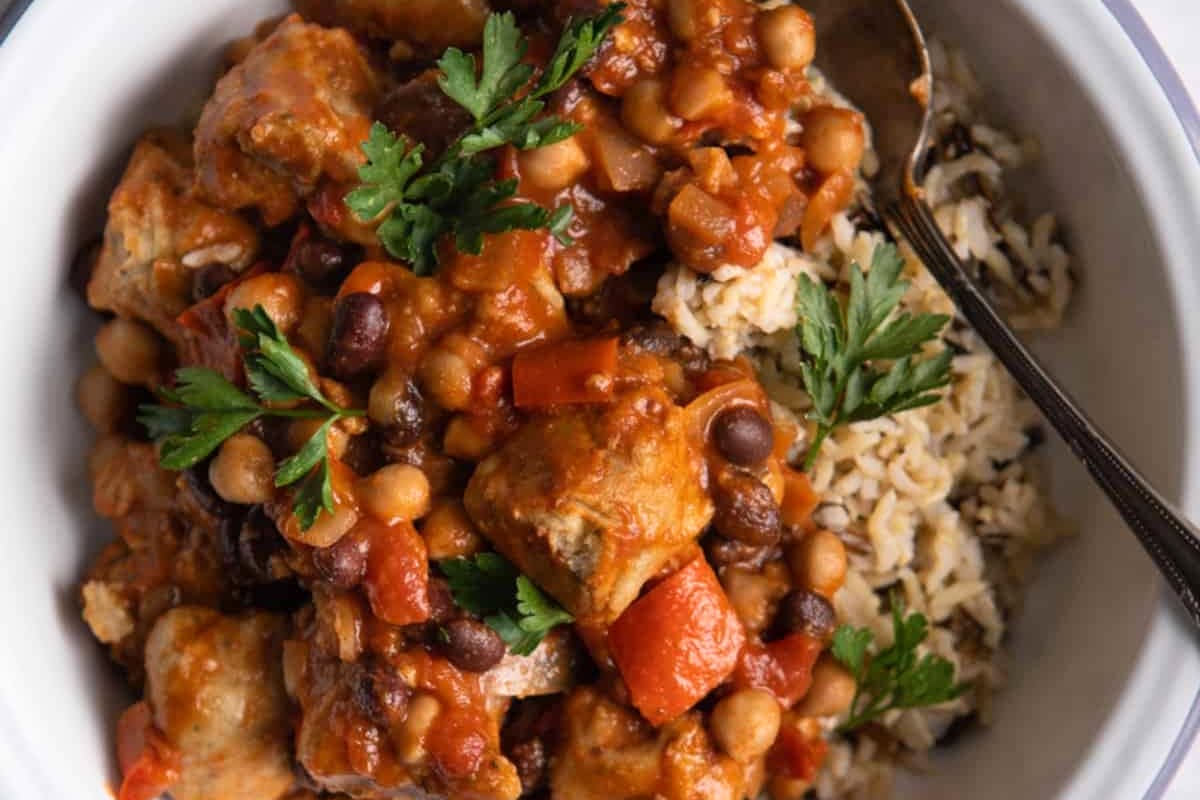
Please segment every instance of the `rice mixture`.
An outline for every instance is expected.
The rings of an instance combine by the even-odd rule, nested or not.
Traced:
[[[888,736],[862,735],[855,742],[834,744],[816,786],[820,798],[879,797],[890,794],[898,741],[914,766],[959,717],[989,721],[992,693],[1004,683],[1004,637],[1035,554],[1066,531],[1053,508],[1034,451],[1042,436],[1038,411],[970,328],[957,319],[944,336],[954,351],[953,382],[943,403],[838,429],[823,446],[812,473],[814,487],[823,500],[813,521],[840,535],[852,557],[846,584],[834,600],[840,622],[870,628],[883,646],[893,639],[888,593],[898,586],[907,608],[926,614],[931,626],[927,648],[955,664],[959,679],[972,682],[972,692],[942,706],[890,712],[880,720]],[[1057,328],[1073,291],[1068,254],[1058,239],[1054,215],[1047,213],[1027,224],[1018,219],[1006,190],[1005,176],[1036,156],[1036,147],[988,124],[978,109],[982,90],[961,53],[933,41],[936,124],[935,160],[924,186],[941,229],[1017,330]],[[680,332],[718,358],[751,356],[779,414],[802,419],[812,403],[797,381],[801,356],[796,335],[796,283],[799,275],[845,284],[852,262],[868,268],[875,247],[886,239],[863,184],[854,208],[835,217],[831,230],[811,256],[777,242],[757,269],[725,268],[703,277],[680,265],[670,269],[659,283],[653,307]],[[913,253],[904,247],[911,288],[901,304],[906,311],[954,314],[953,304]],[[794,449],[802,455],[809,435],[802,424]]]

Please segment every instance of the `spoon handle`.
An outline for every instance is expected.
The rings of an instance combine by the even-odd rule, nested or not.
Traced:
[[[894,231],[907,240],[968,321],[1086,467],[1140,541],[1182,603],[1193,621],[1200,627],[1200,531],[1166,501],[1117,450],[1113,444],[1052,379],[993,308],[976,285],[941,232],[926,202],[907,197],[883,210]]]

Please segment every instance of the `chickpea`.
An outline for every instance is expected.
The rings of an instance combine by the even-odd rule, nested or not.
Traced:
[[[418,377],[431,399],[444,408],[450,410],[461,410],[469,405],[472,391],[473,375],[464,357],[439,347],[425,356],[418,370]]]
[[[282,332],[290,332],[300,320],[303,307],[303,290],[298,280],[294,276],[284,273],[268,273],[253,277],[237,285],[228,296],[225,305],[225,312],[232,320],[232,312],[238,308],[250,310],[260,304]]]
[[[827,174],[845,170],[852,171],[858,168],[862,160],[865,148],[865,136],[861,114],[852,110],[822,105],[810,111],[803,117],[803,130],[800,137],[800,145],[804,148],[808,164],[820,173]]]
[[[492,448],[494,443],[491,437],[482,432],[478,428],[468,416],[460,414],[451,419],[447,426],[443,441],[443,449],[446,454],[454,458],[470,461],[480,461]]]
[[[733,100],[733,95],[721,74],[710,67],[685,65],[676,69],[673,75],[669,97],[670,105],[674,113],[686,120],[693,121],[714,116],[730,105]]]
[[[386,524],[419,519],[428,513],[430,505],[430,484],[424,473],[416,467],[406,464],[392,464],[383,467],[357,483],[358,498],[365,510]]]
[[[650,144],[665,144],[680,126],[680,121],[671,115],[665,105],[665,86],[661,81],[654,79],[644,79],[633,85],[626,93],[622,101],[621,116],[625,127]]]
[[[745,627],[752,633],[760,633],[768,627],[776,604],[787,592],[787,581],[786,568],[776,562],[764,566],[761,571],[739,566],[728,567],[722,574],[721,581],[732,606]]]
[[[730,694],[717,703],[712,712],[709,723],[711,733],[722,749],[738,762],[748,763],[762,756],[770,749],[776,738],[781,724],[781,712],[778,702],[770,693],[760,689],[743,689]]]
[[[668,0],[667,5],[668,24],[673,34],[682,41],[689,41],[700,34],[704,22],[703,18],[705,11],[704,0]]]
[[[576,137],[572,136],[559,142],[544,147],[523,151],[519,154],[518,159],[521,175],[532,183],[534,187],[546,190],[559,190],[573,183],[588,169],[590,162],[587,155],[579,144]]]
[[[312,526],[306,530],[300,531],[298,524],[292,534],[296,540],[313,547],[323,548],[332,546],[340,541],[357,523],[359,519],[359,513],[351,506],[337,506],[332,514],[323,510],[316,518]]]
[[[158,337],[152,329],[142,323],[123,318],[116,318],[105,324],[96,334],[95,346],[100,362],[109,373],[122,383],[151,387],[158,382],[163,355],[163,349]]]
[[[819,717],[841,714],[850,708],[856,689],[856,682],[852,675],[834,660],[826,656],[822,656],[815,665],[812,675],[812,682],[808,692],[794,709],[801,716]]]
[[[226,440],[209,466],[209,481],[219,496],[228,502],[248,505],[267,502],[274,496],[274,481],[275,463],[273,454],[264,441],[250,434],[239,433]]]
[[[323,420],[317,419],[297,419],[289,422],[287,426],[287,445],[293,451],[299,451],[323,425]],[[349,444],[349,435],[343,428],[341,423],[337,423],[330,428],[327,435],[327,445],[329,453],[336,459],[340,459],[344,456]]]
[[[421,534],[425,541],[429,559],[435,561],[472,555],[482,548],[482,540],[459,500],[444,500],[435,505],[427,516],[421,529]]]
[[[294,341],[310,353],[320,354],[325,351],[332,327],[333,317],[333,306],[331,298],[315,296],[305,302],[302,315],[294,333]]]
[[[796,5],[788,4],[762,12],[757,19],[758,37],[769,64],[781,70],[803,70],[814,60],[816,49],[815,29],[811,15]]]
[[[76,398],[78,406],[86,419],[100,433],[105,434],[115,432],[125,417],[129,406],[129,397],[124,385],[119,382],[101,365],[94,365],[81,376],[76,387]]]
[[[832,597],[844,583],[847,567],[847,557],[844,545],[836,535],[826,530],[818,530],[808,535],[790,548],[787,554],[789,568],[796,583],[828,598]]]
[[[434,695],[422,692],[417,694],[410,700],[404,720],[397,733],[395,742],[397,756],[402,763],[413,764],[423,760],[426,753],[424,740],[441,710],[441,704]]]

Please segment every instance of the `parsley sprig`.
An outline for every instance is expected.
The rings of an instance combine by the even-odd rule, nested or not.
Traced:
[[[969,689],[969,684],[956,683],[954,664],[930,652],[918,658],[918,649],[928,636],[928,623],[923,614],[915,613],[905,617],[903,600],[895,593],[892,597],[893,644],[871,656],[867,655],[874,637],[869,629],[843,625],[835,632],[831,650],[835,659],[848,669],[855,678],[857,686],[848,717],[838,729],[844,733],[852,732],[889,711],[935,705],[956,699]]]
[[[260,305],[251,310],[237,309],[232,313],[244,352],[244,367],[249,387],[257,398],[251,397],[212,368],[184,367],[175,372],[175,387],[157,390],[163,403],[139,405],[138,420],[159,445],[159,463],[166,469],[185,470],[201,462],[238,431],[259,418],[324,419],[324,423],[296,453],[278,465],[274,483],[279,488],[299,483],[292,506],[302,529],[309,529],[322,511],[335,511],[328,463],[327,436],[332,425],[344,418],[364,415],[364,410],[342,408],[325,396],[310,374],[306,364]],[[318,408],[286,406],[299,403],[317,404]]]
[[[797,299],[800,318],[799,341],[807,359],[801,367],[803,383],[814,404],[808,416],[818,426],[807,456],[804,468],[811,468],[825,439],[839,425],[872,419],[937,403],[941,396],[935,392],[949,383],[952,352],[946,347],[933,357],[916,359],[925,344],[937,338],[950,317],[938,314],[893,313],[910,285],[899,278],[904,262],[895,245],[885,244],[875,248],[870,271],[865,275],[857,263],[851,265],[850,293],[845,308],[827,287],[803,274],[800,278]]]
[[[571,623],[574,618],[510,563],[496,553],[480,553],[471,558],[456,558],[439,562],[439,568],[446,577],[456,604],[465,610],[476,615],[497,632],[515,655],[530,655],[551,630],[561,624]]]
[[[613,27],[621,22],[622,3],[613,3],[597,16],[569,22],[545,68],[534,80],[535,67],[522,61],[529,47],[511,12],[490,15],[485,25],[480,65],[474,55],[452,47],[438,60],[440,89],[472,115],[473,125],[433,162],[426,165],[424,147],[397,136],[380,123],[375,123],[363,148],[368,160],[359,170],[360,185],[344,198],[348,207],[362,222],[383,219],[376,233],[390,255],[408,262],[417,274],[429,274],[438,263],[437,243],[445,235],[452,235],[458,251],[481,254],[485,235],[512,230],[547,228],[564,246],[572,243],[567,231],[574,212],[569,204],[550,210],[532,202],[512,202],[517,190],[517,179],[495,180],[496,164],[487,152],[509,144],[526,151],[559,142],[577,133],[581,126],[554,115],[543,116],[546,96],[560,88],[589,61]]]

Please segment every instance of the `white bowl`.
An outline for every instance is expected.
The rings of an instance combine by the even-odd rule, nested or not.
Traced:
[[[220,45],[279,7],[273,0],[197,0],[174,2],[35,0],[0,49],[0,256],[6,287],[0,294],[0,361],[8,376],[0,404],[0,438],[10,455],[0,468],[5,525],[0,537],[0,626],[10,645],[0,664],[0,798],[106,798],[115,776],[112,728],[127,693],[77,617],[76,584],[85,563],[109,534],[90,514],[83,462],[89,436],[73,410],[71,385],[90,355],[89,318],[65,286],[66,267],[77,244],[102,223],[104,201],[135,137],[150,123],[170,123],[193,111],[210,84]],[[967,48],[1000,109],[1017,128],[1040,136],[1046,156],[1029,180],[1030,206],[1060,210],[1077,259],[1082,286],[1065,331],[1038,344],[1055,371],[1161,488],[1200,515],[1200,413],[1196,308],[1200,303],[1200,166],[1162,88],[1116,19],[1095,0],[996,0],[987,3],[923,0],[919,10],[930,28]],[[996,726],[937,755],[935,773],[916,782],[923,798],[1132,798],[1159,795],[1194,735],[1199,714],[1188,717],[1200,678],[1200,650],[1137,546],[1079,467],[1054,444],[1056,494],[1064,511],[1078,522],[1081,534],[1046,561],[1012,637],[1012,685],[999,697]],[[1126,0],[1108,0],[1114,11],[1131,20]],[[1150,39],[1137,43],[1158,59]]]

